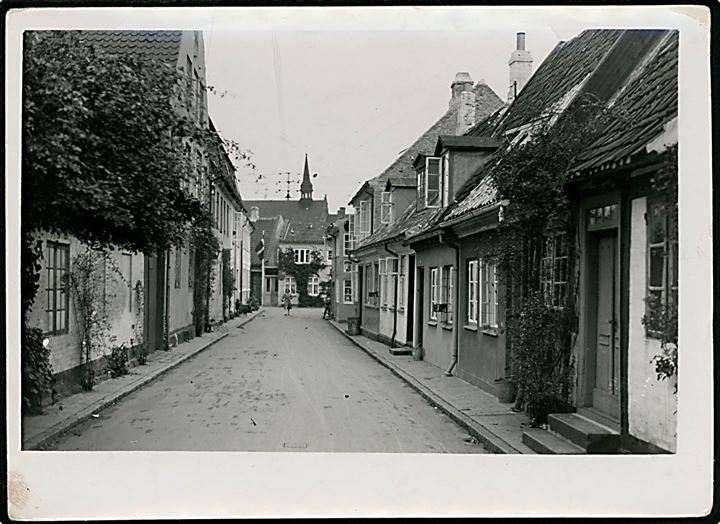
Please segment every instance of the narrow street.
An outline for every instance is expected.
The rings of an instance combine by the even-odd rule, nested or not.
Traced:
[[[468,434],[384,367],[379,364],[322,320],[320,309],[294,309],[288,318],[280,308],[268,308],[262,315],[144,388],[137,391],[73,430],[50,447],[57,450],[311,451],[322,452],[386,452],[485,453],[484,447],[466,441]]]

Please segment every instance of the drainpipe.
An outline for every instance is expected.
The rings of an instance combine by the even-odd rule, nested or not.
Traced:
[[[439,232],[439,243],[448,245],[455,250],[455,267],[454,276],[455,280],[454,285],[454,295],[452,298],[454,302],[453,307],[454,315],[456,315],[458,310],[457,305],[459,274],[459,266],[460,258],[459,245],[448,241],[444,236],[444,232]],[[458,360],[458,345],[459,331],[457,327],[458,318],[453,318],[452,359],[450,366],[444,373],[445,376],[451,376]]]
[[[398,288],[398,277],[399,276],[395,275],[394,284],[394,297],[393,326],[393,330],[390,347],[393,348],[395,347],[395,339],[397,332],[397,310]],[[400,270],[400,262],[398,253],[389,250],[386,243],[383,247],[386,252],[398,259],[398,270]]]
[[[169,281],[170,269],[170,250],[168,249],[165,256],[166,260],[165,269],[165,279],[166,283],[165,290],[165,318],[164,349],[169,350],[170,346],[169,331],[170,333],[169,320],[170,294],[170,285]]]

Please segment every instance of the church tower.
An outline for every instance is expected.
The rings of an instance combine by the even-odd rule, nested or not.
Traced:
[[[308,158],[306,153],[304,167],[303,178],[302,182],[300,186],[300,202],[309,204],[312,200],[313,187],[310,178],[308,163]]]

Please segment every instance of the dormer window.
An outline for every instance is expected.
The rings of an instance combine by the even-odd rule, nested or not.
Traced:
[[[418,195],[418,200],[422,207],[436,208],[440,206],[441,192],[441,157],[426,157],[425,164],[418,172],[418,181],[417,185]]]
[[[383,191],[381,195],[381,220],[380,220],[382,224],[388,224],[392,223],[392,219],[393,195],[391,191]]]

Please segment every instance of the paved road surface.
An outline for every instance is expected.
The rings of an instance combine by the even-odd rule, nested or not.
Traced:
[[[102,412],[56,442],[50,449],[68,450],[322,451],[327,452],[430,452],[485,453],[484,447],[466,441],[468,434],[385,368],[380,365],[322,320],[319,309],[294,309],[291,317],[285,317],[280,309],[271,308],[242,328],[233,329],[228,337]]]

